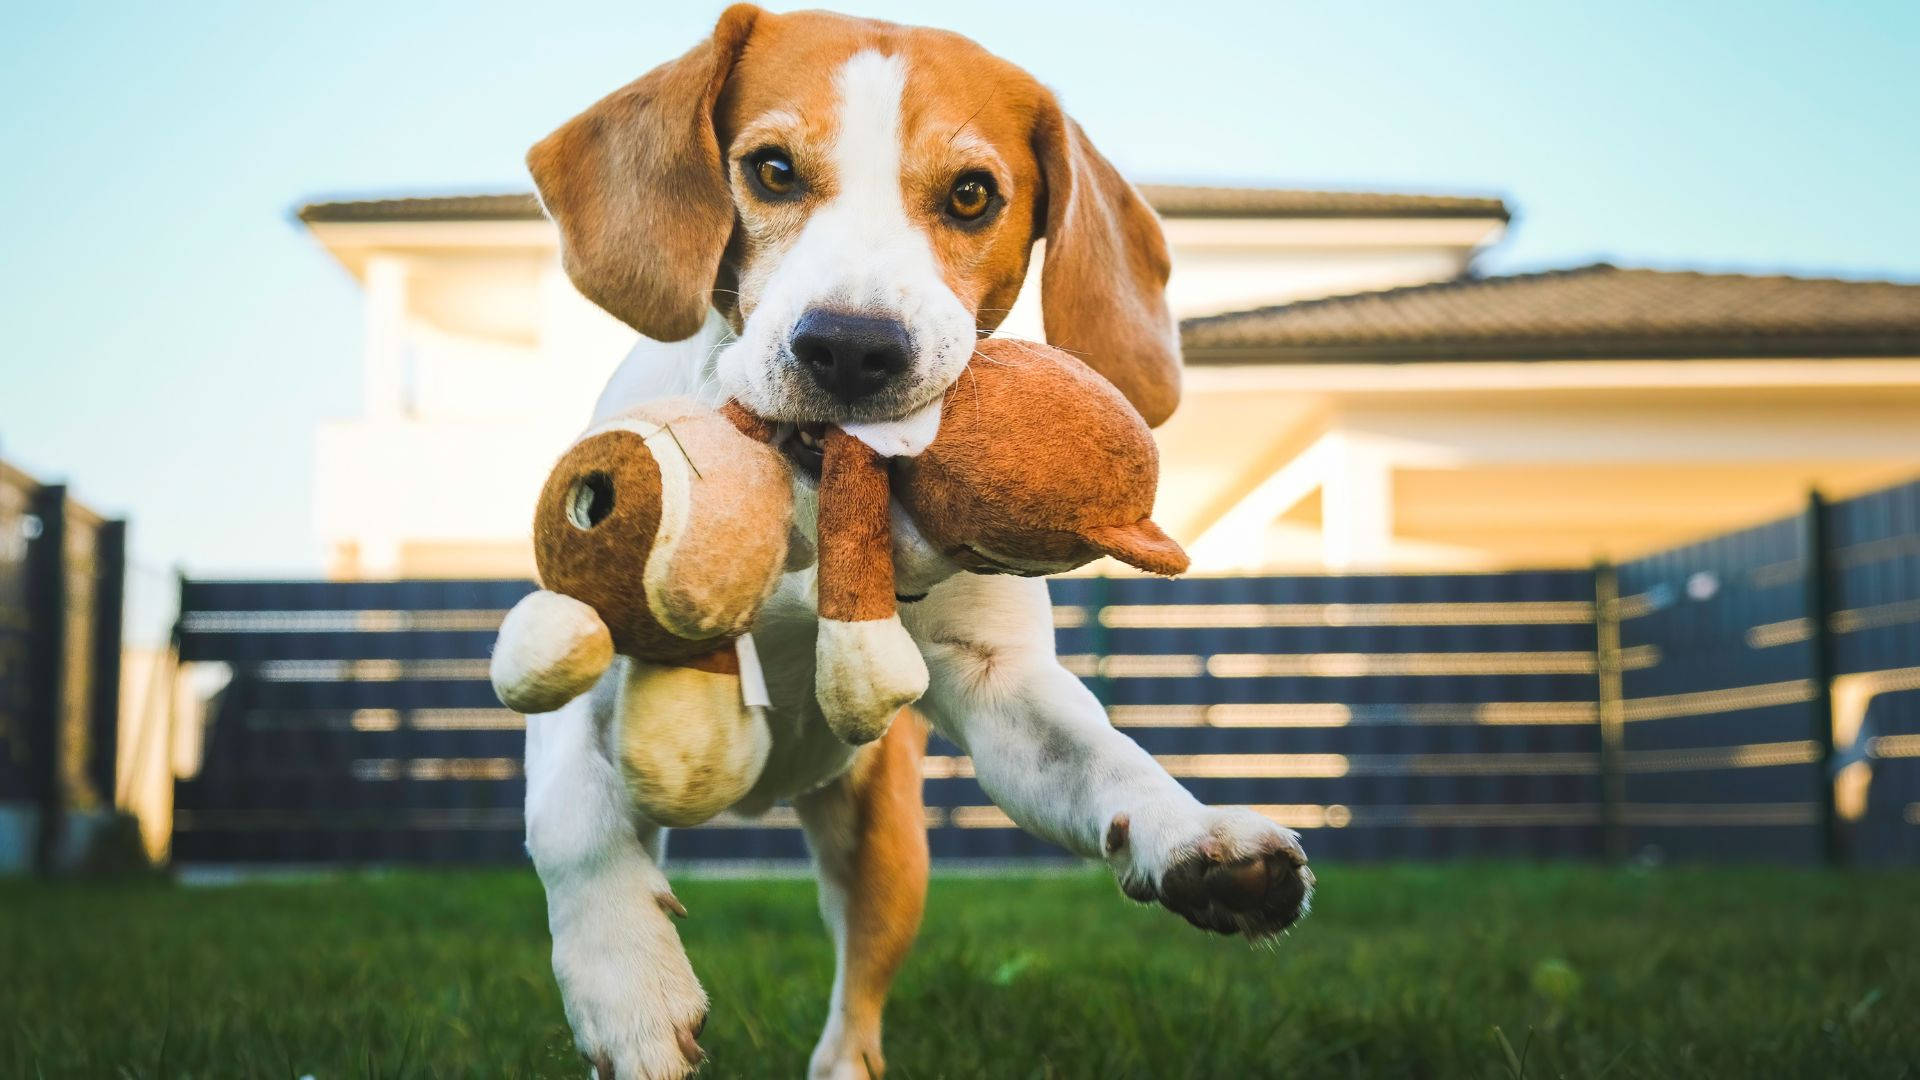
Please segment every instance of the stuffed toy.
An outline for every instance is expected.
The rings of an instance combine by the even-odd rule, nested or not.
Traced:
[[[539,498],[534,523],[535,556],[542,588],[522,599],[504,619],[489,669],[498,698],[523,714],[553,711],[593,687],[619,656],[623,665],[617,684],[621,761],[633,801],[654,820],[669,826],[698,824],[739,799],[758,777],[771,742],[763,713],[768,701],[747,629],[793,560],[809,561],[803,543],[790,542],[792,494],[789,466],[765,441],[742,434],[738,424],[759,432],[760,424],[737,407],[721,413],[683,398],[649,403],[587,432],[554,466]]]
[[[881,736],[900,707],[916,700],[927,688],[924,664],[896,614],[888,494],[895,498],[920,534],[959,569],[986,574],[1050,575],[1108,556],[1152,573],[1174,576],[1188,568],[1185,552],[1150,519],[1158,475],[1157,450],[1145,421],[1115,387],[1083,362],[1054,347],[1012,339],[985,339],[940,403],[937,432],[921,451],[888,458],[853,432],[827,427],[818,438],[822,451],[818,514],[820,635],[817,642],[816,695],[835,734],[855,745]]]
[[[832,731],[853,746],[884,735],[894,715],[927,691],[928,670],[896,610],[891,503],[899,504],[915,531],[957,570],[1036,576],[1059,573],[1107,555],[1154,574],[1183,573],[1187,556],[1149,517],[1157,482],[1157,452],[1148,427],[1117,389],[1088,366],[1057,348],[1009,339],[987,339],[914,438],[886,425],[786,426],[753,415],[735,401],[716,411],[682,400],[653,403],[587,433],[553,469],[535,512],[535,553],[543,588],[520,601],[503,624],[492,662],[493,683],[503,703],[521,712],[550,712],[592,687],[619,655],[622,761],[636,805],[664,825],[695,824],[737,800],[757,779],[768,749],[765,693],[747,629],[785,571],[806,568],[814,555],[794,532],[790,472],[775,444],[818,448],[816,698]]]

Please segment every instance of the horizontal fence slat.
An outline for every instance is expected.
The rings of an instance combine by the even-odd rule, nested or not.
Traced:
[[[1060,661],[1093,684],[1114,724],[1206,803],[1244,804],[1306,834],[1315,856],[1337,858],[1598,857],[1610,813],[1635,850],[1656,858],[1819,858],[1820,749],[1809,712],[1814,701],[1804,520],[1788,517],[1618,566],[1618,600],[1597,611],[1592,571],[1327,575],[1221,578],[1064,578],[1050,582]],[[200,775],[180,783],[176,858],[209,862],[478,862],[522,859],[523,719],[495,701],[485,666],[499,618],[533,586],[525,581],[203,582],[183,587],[182,658],[230,663],[236,676],[218,700]],[[1832,505],[1829,519],[1835,724],[1858,727],[1839,758],[1843,811],[1866,858],[1920,858],[1920,483]],[[1062,859],[1067,853],[1020,831],[985,795],[964,752],[935,735],[923,771],[930,847],[939,859]],[[676,858],[797,859],[806,853],[794,811],[781,805],[759,819],[729,817],[672,836]],[[1618,621],[1620,802],[1602,782],[1597,620]],[[1846,769],[1871,776],[1849,803]]]
[[[531,581],[506,579],[415,579],[387,581],[355,581],[191,580],[182,586],[181,614],[201,612],[240,612],[431,611],[510,608],[535,587]]]

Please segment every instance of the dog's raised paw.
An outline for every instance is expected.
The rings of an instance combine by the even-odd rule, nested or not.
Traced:
[[[1258,940],[1275,937],[1307,912],[1315,879],[1296,834],[1245,808],[1207,810],[1200,831],[1172,844],[1161,859],[1148,851],[1132,850],[1135,844],[1150,843],[1124,814],[1109,824],[1106,845],[1110,858],[1120,856],[1126,864],[1119,874],[1121,889],[1138,902],[1157,902],[1201,929]]]

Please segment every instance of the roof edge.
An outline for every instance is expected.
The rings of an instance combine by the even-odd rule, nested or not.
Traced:
[[[1457,363],[1640,360],[1779,360],[1856,358],[1861,359],[1920,358],[1920,331],[1733,336],[1709,334],[1692,335],[1590,336],[1575,340],[1538,338],[1495,341],[1435,341],[1360,345],[1183,347],[1185,363],[1195,366]]]
[[[1327,188],[1232,187],[1141,183],[1136,187],[1162,217],[1178,219],[1460,219],[1511,222],[1512,211],[1503,198],[1487,195],[1456,195]],[[312,199],[293,208],[292,217],[306,225],[335,224],[539,220],[545,216],[531,191],[440,194],[343,195]]]

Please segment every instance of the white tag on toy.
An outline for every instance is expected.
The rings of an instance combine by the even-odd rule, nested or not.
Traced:
[[[771,699],[753,640],[750,634],[744,634],[735,640],[735,648],[740,670],[743,703],[748,707],[771,708]]]
[[[933,401],[905,417],[888,421],[843,423],[841,429],[869,447],[882,457],[889,458],[918,456],[935,439],[940,425],[943,398],[936,397]]]

